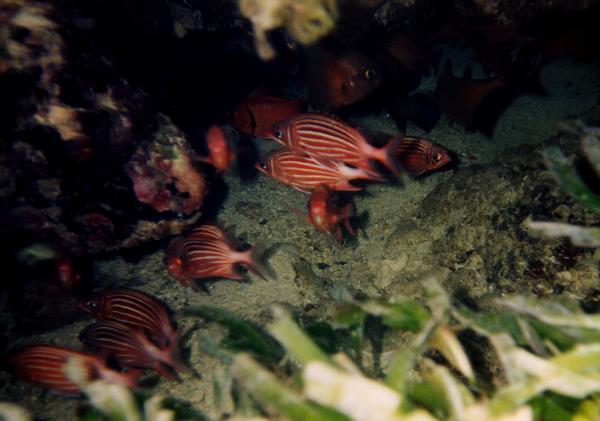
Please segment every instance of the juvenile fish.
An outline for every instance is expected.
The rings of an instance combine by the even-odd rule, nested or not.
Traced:
[[[226,172],[231,166],[235,158],[235,154],[233,150],[231,142],[227,134],[223,128],[217,125],[211,125],[206,134],[206,142],[209,155],[201,160],[215,167],[216,170],[220,173]]]
[[[308,220],[317,230],[322,231],[334,236],[338,241],[342,241],[342,233],[340,225],[343,225],[350,234],[354,236],[354,232],[350,224],[349,219],[353,213],[353,207],[351,203],[339,209],[335,203],[335,198],[331,189],[325,185],[320,185],[312,191],[308,204]]]
[[[424,138],[405,136],[400,144],[396,148],[396,156],[401,168],[408,172],[411,176],[419,176],[428,172],[434,171],[439,169],[446,165],[451,161],[451,157],[447,149],[439,145],[437,145]]]

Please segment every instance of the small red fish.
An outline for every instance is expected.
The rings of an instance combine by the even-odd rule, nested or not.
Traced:
[[[160,348],[148,338],[143,331],[115,321],[109,320],[95,323],[86,327],[80,334],[80,340],[92,351],[106,354],[114,358],[119,365],[124,368],[142,368],[153,369],[164,377],[170,380],[176,379],[174,375],[166,369],[165,365],[179,371],[188,371],[180,360],[178,350],[172,347]]]
[[[221,173],[225,172],[230,168],[232,163],[235,158],[235,154],[233,151],[231,142],[225,130],[221,127],[216,125],[211,125],[206,134],[206,139],[209,156],[201,159],[215,167],[216,170]]]
[[[304,153],[320,159],[340,161],[362,169],[372,170],[369,159],[377,160],[393,172],[397,172],[397,164],[394,157],[394,151],[399,140],[393,138],[385,147],[377,148],[369,143],[366,136],[359,130],[354,128],[337,118],[326,114],[316,113],[306,113],[277,124],[274,129],[272,139],[300,153]]]
[[[80,396],[82,392],[77,385],[68,378],[64,371],[65,366],[70,358],[77,358],[81,363],[81,379],[89,382],[100,379],[115,383],[120,383],[132,388],[136,388],[138,379],[142,372],[136,370],[132,370],[125,373],[119,372],[110,368],[97,356],[59,346],[47,345],[32,345],[18,351],[9,358],[10,367],[16,376],[30,383],[50,389],[67,396]]]
[[[338,241],[342,241],[342,234],[340,224],[342,224],[351,235],[355,235],[348,219],[353,215],[353,205],[349,204],[340,209],[336,206],[332,190],[327,185],[320,185],[312,191],[308,204],[308,221],[319,230],[335,236]]]
[[[263,173],[302,192],[306,193],[324,183],[334,190],[347,191],[359,191],[363,188],[352,185],[348,181],[359,179],[384,182],[385,178],[375,171],[351,167],[339,161],[321,160],[314,157],[298,153],[287,148],[283,148],[273,152],[256,164],[256,168]]]
[[[370,95],[380,85],[382,72],[374,62],[363,54],[352,51],[338,53],[314,46],[305,52],[305,71],[308,88],[312,104],[317,108],[322,110],[337,109],[360,101]]]
[[[213,224],[206,223],[194,229],[187,235],[178,238],[171,242],[167,251],[167,266],[169,273],[183,285],[197,289],[197,285],[192,281],[196,279],[209,278],[223,278],[240,280],[244,278],[236,270],[236,265],[243,265],[258,276],[264,278],[262,267],[256,255],[257,251],[254,247],[244,251],[237,251],[235,245],[230,241],[222,230]]]
[[[79,272],[74,266],[72,260],[68,257],[63,255],[57,259],[56,263],[56,267],[58,278],[62,285],[71,290],[78,286],[81,280],[81,276]]]
[[[231,123],[233,127],[243,133],[263,138],[267,138],[272,134],[273,126],[277,123],[302,113],[303,104],[301,99],[297,99],[291,100],[277,97],[267,96],[256,96],[247,98],[238,105],[234,113]]]
[[[447,149],[439,145],[433,143],[426,139],[417,137],[408,136],[404,136],[402,142],[397,146],[396,155],[401,167],[413,176],[419,176],[427,172],[434,171],[439,169],[447,164],[451,161],[451,157]]]
[[[144,331],[160,347],[177,346],[178,334],[172,324],[165,305],[151,295],[137,290],[126,288],[119,289],[109,290],[96,293],[78,303],[81,309],[88,312],[96,319],[101,321],[112,320]]]

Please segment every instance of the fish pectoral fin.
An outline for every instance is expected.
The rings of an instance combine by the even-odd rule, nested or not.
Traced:
[[[361,187],[355,186],[351,184],[348,180],[342,180],[344,181],[340,181],[333,186],[334,191],[335,190],[344,191],[361,191],[364,189]]]

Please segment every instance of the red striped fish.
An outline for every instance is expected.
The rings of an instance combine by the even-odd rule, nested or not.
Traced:
[[[439,145],[435,144],[424,138],[405,136],[400,144],[396,148],[395,153],[401,168],[405,170],[413,176],[419,176],[427,172],[438,170],[447,164],[451,161],[451,157],[447,149]]]
[[[67,396],[79,396],[83,393],[76,384],[69,379],[65,373],[64,369],[69,359],[74,358],[79,359],[81,372],[78,377],[87,382],[91,382],[100,378],[110,382],[121,383],[135,389],[141,372],[132,370],[126,373],[121,373],[110,368],[97,356],[59,346],[47,345],[32,345],[18,351],[9,358],[11,369],[16,376],[30,383],[50,389]]]
[[[360,168],[354,168],[337,161],[329,161],[298,153],[287,148],[283,148],[273,152],[256,164],[256,168],[263,173],[298,190],[306,193],[322,184],[326,185],[334,190],[349,191],[359,191],[363,188],[352,185],[348,181],[359,179],[375,181],[386,181],[377,171]]]
[[[259,137],[266,138],[272,135],[274,125],[279,122],[285,120],[301,113],[302,111],[302,100],[291,100],[277,97],[267,96],[254,96],[246,99],[239,104],[235,111],[231,122],[232,126],[241,132]]]
[[[171,322],[166,306],[154,297],[141,291],[127,288],[108,290],[96,293],[79,303],[80,308],[88,312],[97,320],[112,320],[144,331],[161,348],[169,346],[178,341],[178,334]]]
[[[92,351],[102,353],[112,357],[122,368],[146,368],[154,370],[169,380],[177,379],[164,365],[168,366],[178,371],[188,371],[179,358],[178,349],[173,347],[160,348],[149,339],[142,330],[109,320],[95,323],[85,328],[79,336],[81,341]]]
[[[350,224],[349,219],[353,213],[353,204],[348,204],[341,209],[335,205],[335,198],[332,191],[326,185],[322,185],[313,190],[308,203],[308,221],[318,230],[326,232],[331,235],[335,235],[336,239],[341,242],[343,238],[340,224],[346,228],[350,235],[354,235],[354,232]]]
[[[190,231],[188,235],[177,238],[169,246],[167,253],[167,266],[169,273],[185,286],[190,286],[197,289],[194,279],[213,278],[244,279],[236,270],[236,265],[243,265],[257,275],[264,278],[263,271],[254,248],[243,251],[237,251],[235,246],[220,228],[213,224],[206,223]]]
[[[341,161],[359,168],[371,169],[370,159],[378,161],[395,173],[397,172],[397,164],[394,156],[394,152],[400,139],[391,139],[386,146],[378,148],[370,144],[365,135],[359,130],[337,118],[326,114],[314,113],[305,113],[277,124],[274,129],[272,139],[298,152],[307,154],[320,159]]]

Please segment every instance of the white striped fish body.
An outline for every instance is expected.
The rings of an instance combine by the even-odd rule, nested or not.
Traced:
[[[231,242],[227,236],[224,231],[217,226],[211,223],[205,222],[200,226],[195,228],[188,234],[188,238],[197,238],[202,241],[221,241],[227,244],[231,245]]]
[[[390,167],[387,148],[377,148],[371,145],[364,134],[359,130],[337,118],[326,114],[316,113],[306,113],[290,119],[277,125],[274,131],[273,139],[293,150],[324,160],[340,161],[356,167],[374,171],[368,159],[380,160],[386,166]]]
[[[173,242],[167,251],[169,272],[185,286],[197,287],[193,279],[214,278],[222,278],[239,280],[244,279],[236,270],[236,265],[241,264],[246,266],[260,276],[263,276],[257,262],[254,258],[252,249],[240,252],[236,250],[234,245],[220,228],[212,224],[204,224],[190,232],[187,236],[181,237]]]
[[[128,288],[119,288],[121,289],[107,290],[94,294],[84,302],[83,308],[88,311],[98,320],[112,320],[136,328],[144,330],[160,347],[165,347],[176,340],[177,334],[172,324],[166,308],[162,303],[152,296],[144,292]]]
[[[88,326],[80,333],[80,339],[87,347],[96,352],[101,352],[113,357],[122,368],[129,368],[133,367],[153,369],[166,378],[172,380],[176,378],[161,365],[163,364],[172,365],[172,357],[169,349],[161,349],[149,341],[142,331],[114,321],[101,321]]]
[[[25,348],[19,351],[11,360],[12,368],[16,376],[33,384],[48,388],[68,396],[78,396],[82,393],[78,386],[71,381],[64,372],[64,368],[69,358],[77,358],[83,362],[82,369],[81,378],[88,381],[92,381],[97,379],[93,365],[91,361],[94,357],[80,352],[61,347],[46,345],[38,345]]]
[[[70,359],[76,358],[79,364],[70,368],[78,367],[77,377],[84,382],[90,382],[99,378],[112,382],[121,383],[133,388],[137,386],[137,379],[141,373],[128,372],[122,373],[107,367],[105,363],[96,356],[84,352],[53,345],[32,345],[19,350],[9,359],[12,370],[16,376],[30,383],[45,387],[67,396],[78,396],[82,393],[78,386],[69,379],[64,370]]]
[[[323,184],[335,190],[350,191],[361,191],[361,187],[351,185],[348,181],[359,179],[375,181],[385,181],[382,177],[375,172],[360,168],[352,168],[339,161],[328,161],[304,154],[300,154],[287,148],[283,148],[270,154],[257,164],[257,169],[267,175],[302,192],[308,192]]]
[[[183,264],[185,273],[194,279],[209,278],[215,277],[240,280],[244,278],[240,274],[236,272],[235,265],[239,263],[247,263],[250,257],[249,254],[250,250],[243,252],[237,252],[229,244],[222,241],[201,241],[189,239],[185,246],[186,250]]]

